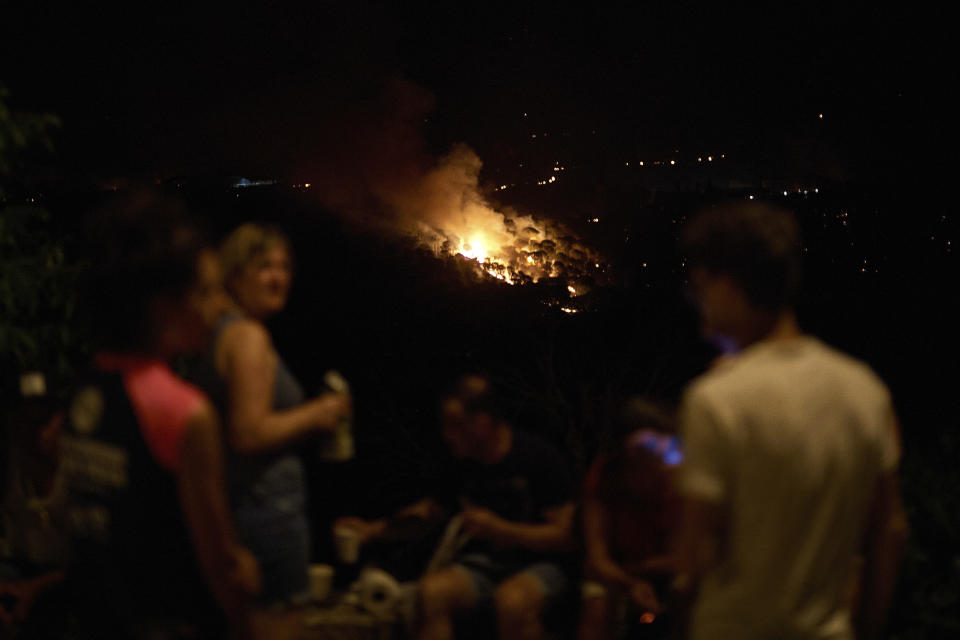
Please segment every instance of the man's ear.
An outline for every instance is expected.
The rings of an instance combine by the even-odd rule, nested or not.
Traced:
[[[474,418],[478,427],[485,433],[492,432],[495,422],[492,416],[487,413],[477,413]]]
[[[753,308],[754,306],[751,300],[742,284],[730,275],[726,273],[718,273],[714,275],[714,286],[718,288],[720,293],[730,305],[740,308]]]

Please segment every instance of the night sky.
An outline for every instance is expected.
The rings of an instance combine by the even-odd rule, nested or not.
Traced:
[[[455,141],[471,144],[488,165],[507,161],[533,131],[567,134],[573,154],[587,132],[599,131],[605,144],[636,155],[707,149],[726,151],[737,161],[784,174],[818,174],[840,179],[898,172],[930,129],[925,71],[936,66],[941,42],[929,33],[942,19],[907,7],[861,10],[822,2],[744,10],[717,3],[662,2],[572,7],[557,4],[427,3],[325,3],[236,5],[229,9],[149,3],[112,8],[76,3],[35,2],[5,7],[0,15],[0,79],[10,90],[15,108],[53,112],[65,122],[57,138],[56,174],[85,179],[185,175],[307,176],[323,165],[323,159],[359,121],[398,116],[418,121],[425,157],[442,153]],[[400,101],[388,87],[409,82],[420,88]]]

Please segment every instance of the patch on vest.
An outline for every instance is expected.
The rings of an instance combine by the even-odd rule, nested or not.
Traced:
[[[89,386],[80,390],[74,397],[69,410],[69,415],[73,428],[82,435],[90,435],[99,427],[104,411],[104,399],[100,388]]]
[[[123,448],[110,444],[63,434],[61,442],[64,470],[71,486],[98,493],[127,487],[129,458],[127,453]]]
[[[71,534],[79,538],[87,538],[108,544],[110,537],[111,515],[109,509],[103,505],[92,503],[72,505],[66,513],[67,526]]]

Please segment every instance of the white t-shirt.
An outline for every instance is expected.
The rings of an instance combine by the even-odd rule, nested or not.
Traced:
[[[894,414],[888,389],[867,366],[829,347],[815,338],[804,336],[789,340],[757,343],[695,380],[685,395],[681,417],[686,455],[680,482],[684,495],[725,505],[727,521],[718,564],[705,575],[691,618],[692,639],[807,638],[852,638],[848,590],[877,478],[897,465],[900,453]]]

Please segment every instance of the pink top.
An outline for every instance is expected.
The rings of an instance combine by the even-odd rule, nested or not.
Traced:
[[[607,454],[598,455],[586,474],[584,490],[585,498],[599,503],[603,514],[603,530],[612,558],[630,571],[651,558],[668,552],[669,539],[678,519],[678,502],[673,492],[669,471],[658,464],[652,453],[643,451],[638,458],[628,459],[619,473],[611,468],[611,456]]]
[[[111,353],[101,353],[96,356],[97,366],[104,371],[118,371],[122,373],[124,386],[134,410],[143,437],[156,462],[170,472],[177,472],[179,466],[182,443],[189,421],[204,400],[204,396],[199,389],[177,377],[166,363],[159,359],[150,357]]]

